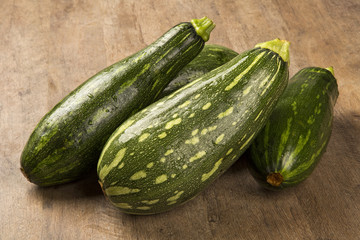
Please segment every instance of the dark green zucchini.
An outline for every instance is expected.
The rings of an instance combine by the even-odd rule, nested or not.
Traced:
[[[336,79],[334,78],[332,68],[325,69],[316,67],[304,68],[291,78],[289,84],[284,93],[281,97],[272,115],[264,128],[256,138],[250,149],[251,159],[249,165],[250,172],[259,183],[269,189],[281,189],[295,185],[305,180],[312,172],[316,166],[325,150],[331,134],[334,106],[338,96],[338,91]]]
[[[182,87],[201,76],[210,71],[226,63],[238,55],[238,53],[226,47],[213,44],[207,44],[196,58],[192,60],[189,64],[184,67],[162,92],[159,96],[159,99],[168,95]]]
[[[103,150],[98,163],[98,176],[104,192],[110,201],[123,212],[134,214],[153,214],[168,210],[183,203],[192,198],[200,192],[233,164],[244,151],[264,125],[271,113],[277,100],[285,88],[288,81],[288,42],[276,39],[272,41],[257,45],[254,49],[244,52],[230,61],[186,85],[170,95],[163,98],[129,118],[110,137]]]
[[[172,28],[157,40],[146,48],[114,64],[98,73],[85,82],[67,96],[42,118],[27,142],[21,157],[21,167],[24,174],[31,182],[41,186],[47,186],[69,182],[79,178],[90,170],[94,170],[102,148],[110,135],[120,124],[130,116],[154,101],[171,79],[201,51],[211,31],[215,26],[209,18],[205,17],[199,20],[194,19],[191,23],[182,23]]]

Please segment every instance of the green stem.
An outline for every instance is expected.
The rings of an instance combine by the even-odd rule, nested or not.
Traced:
[[[211,32],[215,27],[215,25],[212,20],[207,17],[204,17],[200,19],[193,19],[192,18],[191,23],[195,29],[195,30],[197,33],[205,42],[209,40],[209,37]]]
[[[332,73],[331,74],[334,76],[334,70],[332,66],[331,66],[327,68],[324,68]]]
[[[285,40],[281,40],[277,38],[273,40],[255,45],[255,47],[267,48],[280,55],[280,56],[285,62],[289,62],[289,50],[290,42]]]

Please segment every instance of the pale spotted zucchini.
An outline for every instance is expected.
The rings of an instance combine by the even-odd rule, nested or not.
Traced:
[[[192,198],[210,184],[221,174],[232,165],[245,150],[265,123],[273,109],[277,100],[285,88],[288,80],[288,42],[277,39],[258,45],[254,48],[241,54],[222,66],[206,74],[168,96],[158,101],[131,117],[116,130],[105,145],[98,163],[98,172],[99,180],[105,194],[114,205],[124,212],[132,214],[153,214],[168,210],[183,203]]]
[[[250,148],[251,156],[249,167],[250,171],[256,180],[262,185],[270,189],[281,189],[296,185],[305,180],[313,171],[325,150],[330,138],[332,126],[333,111],[338,95],[337,83],[332,68],[325,69],[316,67],[310,67],[301,70],[292,77],[284,93],[279,100],[277,105],[269,120],[264,128],[259,134]]]

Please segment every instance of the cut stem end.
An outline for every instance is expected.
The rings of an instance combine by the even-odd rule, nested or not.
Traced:
[[[255,47],[265,48],[270,50],[278,54],[282,58],[284,62],[289,62],[289,50],[290,42],[285,40],[281,40],[277,38],[273,40],[255,45]]]
[[[205,16],[206,17],[204,17],[200,19],[193,19],[192,18],[191,23],[195,29],[195,30],[200,37],[206,42],[209,40],[210,35],[211,31],[215,28],[216,25],[214,24],[212,20]]]
[[[283,181],[284,180],[282,175],[279,173],[272,173],[268,174],[267,178],[267,182],[271,185],[275,187],[276,187],[280,186]]]
[[[330,71],[333,76],[334,76],[334,70],[332,66],[325,68],[326,70]]]

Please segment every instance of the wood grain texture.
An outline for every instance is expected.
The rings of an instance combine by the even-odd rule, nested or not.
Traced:
[[[0,95],[0,177],[1,181],[0,202],[0,239],[225,239],[359,239],[360,233],[360,28],[360,2],[356,0],[313,0],[295,1],[281,0],[237,1],[233,0],[213,1],[196,0],[158,1],[104,1],[62,0],[58,1],[12,0],[2,0],[0,11],[0,72],[1,76]],[[279,37],[291,41],[291,75],[306,66],[334,67],[340,94],[335,110],[333,133],[326,152],[313,174],[301,185],[283,192],[269,192],[260,188],[247,171],[243,157],[210,187],[192,201],[167,213],[151,216],[131,216],[123,214],[106,202],[96,181],[96,175],[74,183],[50,188],[39,188],[27,182],[19,170],[19,158],[27,139],[41,117],[74,88],[101,69],[145,47],[177,23],[208,15],[217,25],[209,42],[224,45],[239,52],[251,48],[257,43]]]

